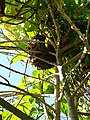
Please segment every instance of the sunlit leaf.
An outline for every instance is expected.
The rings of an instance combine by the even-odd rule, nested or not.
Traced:
[[[11,63],[10,61],[11,64],[16,62],[22,60],[27,54],[23,52],[24,53],[19,54],[12,58]]]

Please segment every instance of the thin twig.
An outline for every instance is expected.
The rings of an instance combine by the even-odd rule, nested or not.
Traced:
[[[13,72],[20,74],[24,76],[25,74],[25,76],[33,78],[38,79],[38,78],[28,75],[24,73],[22,73],[11,68],[7,67],[4,65],[0,64],[0,66],[4,68],[12,71]]]
[[[80,89],[84,83],[86,83],[88,80],[88,76],[89,78],[90,74],[89,72],[81,83],[76,89],[74,93],[70,96],[72,97],[75,96],[78,90],[80,90]]]
[[[3,85],[7,86],[12,87],[27,94],[33,97],[34,98],[35,98],[44,104],[48,107],[55,112],[56,112],[54,108],[53,108],[48,104],[38,97],[36,97],[38,96],[34,94],[26,91],[25,90],[20,88],[13,85],[1,82],[0,83],[2,85]]]
[[[8,80],[4,77],[1,75],[0,76],[1,78],[5,80],[8,84],[10,84]]]

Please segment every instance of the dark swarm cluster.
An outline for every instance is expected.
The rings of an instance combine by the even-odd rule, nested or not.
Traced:
[[[33,37],[28,48],[29,53],[30,57],[30,60],[33,66],[34,65],[36,67],[38,68],[36,69],[42,69],[42,70],[46,69],[50,69],[51,68],[55,66],[51,63],[56,63],[56,59],[55,55],[53,55],[51,54],[56,52],[55,51],[52,45],[48,44],[46,47],[45,42],[46,37],[42,35],[35,35],[37,36]]]

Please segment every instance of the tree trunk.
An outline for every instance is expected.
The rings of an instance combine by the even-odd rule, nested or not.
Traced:
[[[59,76],[56,76],[56,80],[55,78],[56,82],[55,86],[56,84],[55,89],[55,94],[54,92],[55,96],[55,109],[56,111],[55,120],[60,120],[60,99],[59,101],[60,94],[59,90],[61,89],[59,89],[60,85],[60,81]]]
[[[80,120],[78,118],[78,114],[75,106],[74,99],[75,98],[71,97],[70,90],[67,82],[66,81],[65,88],[65,93],[68,104],[69,108],[69,116],[71,119],[72,120]]]

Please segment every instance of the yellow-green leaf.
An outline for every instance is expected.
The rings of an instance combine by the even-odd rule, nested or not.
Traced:
[[[27,54],[23,52],[23,53],[17,55],[13,58],[12,59],[10,63],[11,64],[16,62],[20,60],[22,60],[22,58],[24,58]]]

